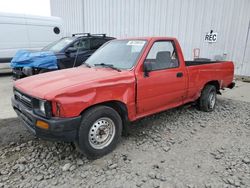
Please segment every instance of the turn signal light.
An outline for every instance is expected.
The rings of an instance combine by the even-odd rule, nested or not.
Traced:
[[[36,122],[36,126],[43,129],[48,129],[49,128],[49,124],[43,121],[39,120]]]

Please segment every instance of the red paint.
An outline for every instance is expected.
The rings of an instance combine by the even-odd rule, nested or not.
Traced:
[[[201,91],[205,84],[211,81],[219,81],[221,89],[226,87],[233,81],[234,67],[233,62],[228,62],[186,67],[181,49],[179,43],[175,38],[159,37],[150,37],[148,38],[133,38],[136,39],[144,39],[148,41],[144,50],[135,67],[131,70],[124,70],[120,72],[107,68],[94,68],[80,67],[47,73],[22,79],[15,82],[15,87],[28,94],[34,97],[48,100],[52,102],[53,114],[56,114],[56,102],[60,107],[60,117],[72,117],[79,116],[85,109],[97,104],[110,101],[119,101],[123,103],[127,106],[129,119],[132,121],[145,116],[149,115],[181,105],[185,103],[193,101],[199,98]],[[168,69],[150,72],[148,77],[144,77],[143,67],[143,63],[153,43],[159,40],[171,40],[175,43],[180,65],[178,68]],[[177,79],[176,74],[182,71],[183,77]]]

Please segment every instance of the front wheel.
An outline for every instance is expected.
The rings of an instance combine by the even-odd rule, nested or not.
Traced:
[[[81,153],[87,156],[88,158],[95,159],[105,155],[113,150],[116,146],[121,136],[122,130],[122,121],[120,116],[117,111],[110,107],[106,106],[98,106],[90,109],[83,114],[82,120],[81,124],[79,128],[78,139],[76,144]]]
[[[198,101],[198,105],[200,110],[207,112],[210,112],[214,110],[216,105],[217,99],[217,91],[215,86],[213,85],[206,85],[203,90],[202,89],[201,95]]]

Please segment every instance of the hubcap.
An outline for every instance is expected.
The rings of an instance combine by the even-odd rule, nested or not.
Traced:
[[[211,92],[209,96],[209,108],[212,109],[214,108],[216,100],[216,93],[215,92]]]
[[[109,145],[112,141],[115,135],[115,126],[114,122],[110,118],[104,117],[99,119],[91,126],[89,133],[89,142],[92,147],[96,149],[102,149]]]

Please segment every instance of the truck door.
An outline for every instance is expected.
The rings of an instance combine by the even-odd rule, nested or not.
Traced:
[[[144,72],[140,72],[137,76],[137,111],[138,115],[156,112],[166,109],[181,105],[186,92],[186,74],[184,65],[180,64],[178,59],[176,50],[173,41],[155,41],[150,50],[144,61],[144,64],[149,61],[152,66],[152,70],[149,74],[145,76]]]

